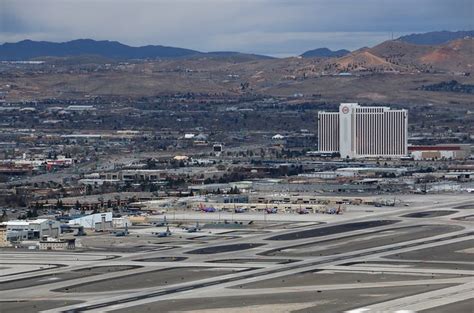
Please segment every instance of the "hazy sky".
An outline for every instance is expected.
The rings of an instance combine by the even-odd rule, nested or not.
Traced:
[[[355,49],[376,44],[390,38],[392,32],[397,36],[409,33],[439,30],[473,30],[474,0],[0,0],[0,42],[13,42],[25,39],[57,41],[64,41],[81,38],[116,40],[131,45],[159,44],[189,48],[204,51],[229,50],[273,55],[278,56],[297,55],[309,49],[320,47]]]

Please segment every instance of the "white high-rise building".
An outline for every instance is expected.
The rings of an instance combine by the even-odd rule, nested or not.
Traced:
[[[318,112],[318,143],[320,152],[329,153],[340,153],[341,158],[385,157],[401,157],[407,155],[407,110],[393,110],[387,107],[362,107],[355,103],[341,103],[339,112]]]

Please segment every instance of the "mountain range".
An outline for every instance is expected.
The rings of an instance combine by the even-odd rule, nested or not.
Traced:
[[[400,37],[397,39],[409,43],[420,45],[435,45],[444,44],[448,42],[453,40],[460,39],[468,37],[474,37],[474,31],[458,31],[454,32],[448,31],[439,31],[435,32],[431,32],[418,34],[412,34]]]
[[[389,103],[472,103],[472,94],[459,92],[457,87],[446,95],[421,88],[455,80],[464,86],[474,85],[474,75],[470,75],[474,66],[474,39],[467,37],[436,45],[422,45],[410,43],[398,39],[383,42],[371,48],[362,48],[340,57],[303,57],[269,58],[223,52],[176,57],[120,62],[113,62],[108,58],[86,55],[71,57],[40,57],[45,63],[21,66],[1,63],[0,90],[7,101],[19,101],[41,99],[81,99],[97,96],[109,98],[121,97],[128,99],[164,94],[195,93],[222,95],[240,95],[249,93],[274,96],[302,94],[319,96],[321,101],[371,101]]]
[[[457,39],[470,38],[474,38],[474,31],[437,31],[431,32],[414,34],[406,35],[400,37],[396,40],[417,45],[438,45],[445,44],[449,42]],[[333,51],[327,48],[318,48],[316,49],[307,51],[300,55],[303,57],[342,57],[349,54],[351,51],[344,49]]]
[[[238,56],[252,58],[269,58],[271,57],[265,56],[228,51],[208,52],[206,53],[195,50],[157,45],[150,45],[138,47],[129,46],[116,41],[98,41],[90,39],[80,39],[61,43],[41,41],[24,40],[16,43],[5,43],[0,46],[0,60],[9,61],[29,60],[44,57],[60,57],[95,56],[112,59],[122,60],[135,59],[184,58],[204,56],[219,57],[233,57]]]
[[[123,44],[116,41],[98,41],[90,39],[79,39],[71,41],[60,43],[41,41],[24,40],[16,43],[5,43],[0,46],[0,60],[9,61],[29,60],[48,57],[64,57],[95,56],[105,58],[118,60],[141,59],[165,59],[182,58],[205,57],[235,57],[246,60],[265,59],[272,58],[267,56],[227,51],[205,52],[189,49],[156,45],[150,45],[138,47],[134,47]],[[413,34],[400,37],[395,41],[424,46],[445,44],[450,41],[474,36],[474,31],[460,31],[454,32],[444,31],[419,34]],[[334,51],[327,48],[318,48],[304,52],[301,56],[305,58],[337,58],[350,55],[350,51],[343,49]]]
[[[350,53],[350,51],[345,49],[342,49],[334,51],[327,48],[316,48],[318,49],[311,50],[304,52],[301,56],[306,58],[311,57],[341,57],[346,55]]]

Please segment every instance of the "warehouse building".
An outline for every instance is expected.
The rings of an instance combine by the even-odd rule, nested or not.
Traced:
[[[93,229],[97,231],[103,231],[112,228],[112,223],[113,219],[112,212],[108,212],[104,213],[100,213],[89,215],[74,219],[71,220],[67,223],[71,226],[81,226],[87,229]]]
[[[34,220],[15,220],[4,222],[3,221],[2,225],[6,226],[7,232],[7,237],[9,241],[18,241],[25,240],[38,239],[44,236],[58,237],[61,232],[60,223],[61,222],[53,220],[45,219],[36,219]]]
[[[458,160],[465,159],[469,158],[471,153],[471,149],[470,145],[466,144],[446,144],[444,145],[425,145],[409,146],[408,149],[410,156],[412,156],[414,160],[439,160],[443,159],[452,160]]]

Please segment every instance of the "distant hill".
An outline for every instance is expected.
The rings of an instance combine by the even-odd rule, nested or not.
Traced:
[[[464,38],[462,39],[456,39],[443,44],[435,45],[423,45],[408,43],[400,40],[386,41],[370,49],[370,53],[377,56],[390,63],[393,69],[403,71],[403,72],[417,70],[424,72],[429,71],[445,71],[466,72],[470,72],[470,64],[474,64],[474,56],[472,52],[474,48],[474,40],[472,37]]]
[[[448,72],[465,73],[470,73],[472,65],[474,62],[474,39],[470,37],[466,38],[453,40],[441,45],[420,45],[409,43],[399,40],[390,40],[379,44],[371,48],[362,48],[354,51],[342,57],[324,58],[314,59],[317,61],[294,68],[295,77],[301,76],[306,78],[311,77],[318,77],[322,72],[326,75],[331,74],[338,74],[343,72],[358,73],[444,73]],[[287,64],[286,68],[293,68],[292,64]]]
[[[338,71],[346,72],[375,71],[394,71],[399,70],[399,66],[388,61],[386,59],[375,54],[371,51],[359,51],[347,55],[343,57],[329,61],[333,64],[334,69]]]
[[[423,72],[430,71],[442,71],[465,72],[470,72],[471,66],[474,62],[474,55],[472,52],[474,48],[474,39],[471,37],[464,37],[461,39],[452,40],[444,44],[436,45],[422,45],[405,42],[400,40],[386,41],[370,49],[371,53],[383,59],[398,68],[397,69],[405,72],[408,71],[418,70]]]
[[[97,56],[105,58],[122,60],[133,59],[178,58],[200,56],[220,56],[229,57],[237,56],[241,57],[247,55],[236,52],[213,52],[208,54],[195,50],[157,45],[150,45],[139,47],[133,47],[114,41],[97,41],[89,39],[80,39],[67,42],[60,43],[41,41],[24,40],[16,43],[5,43],[0,46],[0,60],[12,61],[19,60],[28,60],[43,57],[58,57],[93,56]],[[249,55],[249,57],[257,58],[265,56]]]
[[[327,48],[319,48],[317,49],[311,50],[304,52],[301,56],[306,58],[311,57],[341,57],[346,55],[350,53],[350,51],[343,49],[334,51]]]
[[[474,64],[474,38],[467,38],[465,39],[459,39],[451,41],[447,44],[438,46],[430,52],[419,58],[419,61],[426,64],[429,64],[435,68],[452,70],[462,72],[472,72],[472,64]]]
[[[435,45],[444,44],[450,41],[467,37],[474,37],[474,31],[458,31],[454,32],[448,31],[435,31],[437,32],[432,32],[416,34],[412,34],[400,37],[397,39],[409,43],[421,45]]]

